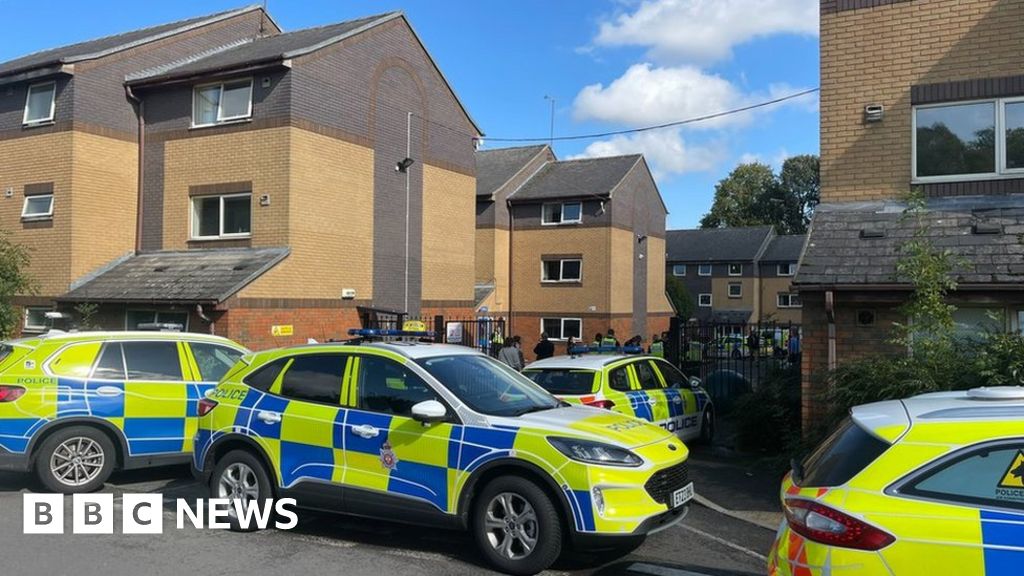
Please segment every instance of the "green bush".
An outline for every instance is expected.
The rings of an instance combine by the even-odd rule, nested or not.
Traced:
[[[759,385],[755,390],[738,398],[731,413],[735,427],[737,449],[745,451],[772,454],[788,452],[801,436],[801,377],[798,365],[774,369]]]

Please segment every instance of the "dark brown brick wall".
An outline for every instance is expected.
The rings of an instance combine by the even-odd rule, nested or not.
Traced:
[[[0,139],[13,138],[38,134],[49,130],[70,128],[70,123],[74,117],[74,82],[70,76],[65,75],[54,78],[56,85],[56,95],[54,115],[54,121],[58,126],[53,128],[39,127],[23,127],[24,112],[28,88],[32,84],[49,81],[47,79],[21,83],[12,85],[0,86]]]

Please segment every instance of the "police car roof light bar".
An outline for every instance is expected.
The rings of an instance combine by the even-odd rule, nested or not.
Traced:
[[[645,350],[639,346],[627,346],[623,347],[605,346],[575,346],[568,352],[572,355],[580,355],[594,353],[598,354],[603,353],[644,354]]]
[[[411,331],[392,329],[349,329],[348,335],[357,336],[365,339],[368,338],[407,337],[414,338],[433,338],[436,334],[432,331]]]

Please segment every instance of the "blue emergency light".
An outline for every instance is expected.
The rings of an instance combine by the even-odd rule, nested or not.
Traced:
[[[363,337],[402,337],[425,338],[433,338],[436,334],[431,331],[411,331],[392,329],[349,329],[348,335]]]
[[[568,351],[572,355],[595,354],[612,354],[616,353],[627,354],[642,354],[646,352],[641,346],[627,346],[623,347],[607,346],[577,346]]]

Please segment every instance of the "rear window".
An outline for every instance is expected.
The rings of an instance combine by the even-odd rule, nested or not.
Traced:
[[[522,373],[550,393],[557,395],[580,395],[593,393],[594,373],[589,371],[558,369],[551,369],[547,370],[531,370]]]
[[[890,445],[865,431],[848,417],[837,429],[802,462],[799,478],[793,478],[800,487],[835,487],[846,483],[879,457]]]

